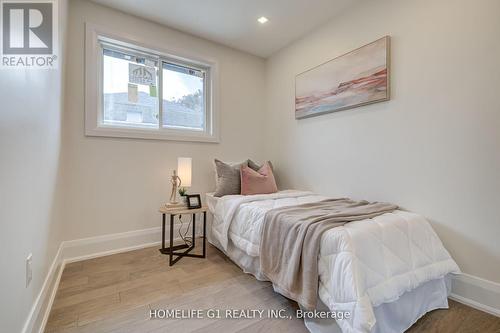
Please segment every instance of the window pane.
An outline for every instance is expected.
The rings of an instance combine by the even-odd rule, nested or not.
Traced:
[[[168,127],[185,128],[197,130],[205,130],[204,83],[205,74],[203,71],[169,63],[163,63],[163,73],[162,71],[163,86],[162,90],[163,96],[163,116],[162,123],[163,127]]]
[[[138,56],[119,52],[112,50],[104,49],[103,74],[103,123],[109,125],[157,128],[159,115],[157,88],[158,84],[157,73],[157,62]]]

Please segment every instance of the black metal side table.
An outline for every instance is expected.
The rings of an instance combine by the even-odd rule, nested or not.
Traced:
[[[158,210],[162,215],[162,248],[158,250],[163,254],[169,255],[169,266],[173,265],[183,257],[206,258],[206,219],[207,207],[205,206],[195,209],[189,209],[186,207],[171,207],[163,206]],[[184,244],[174,246],[174,220],[175,216],[187,215],[192,214],[192,242],[191,246]],[[190,253],[195,247],[195,236],[196,214],[203,213],[203,243],[202,254],[194,254]],[[170,215],[169,242],[169,246],[165,248],[166,215]],[[177,251],[183,249],[187,249],[181,253]]]

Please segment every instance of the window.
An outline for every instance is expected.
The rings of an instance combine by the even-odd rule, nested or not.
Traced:
[[[205,127],[204,111],[205,109],[205,90],[204,85],[206,72],[204,70],[196,69],[172,63],[162,62],[162,100],[163,109],[162,126],[166,128],[183,128],[202,131]]]
[[[88,50],[86,56],[86,135],[156,139],[217,142],[216,119],[214,109],[213,87],[215,63],[192,60],[165,52],[158,51],[121,39],[112,38],[92,27],[87,26],[86,46]]]
[[[103,47],[103,85],[102,83],[103,113],[102,124],[110,126],[127,126],[141,128],[158,128],[159,106],[157,94],[158,80],[158,61],[149,59],[135,54],[130,51],[117,51],[110,47]]]

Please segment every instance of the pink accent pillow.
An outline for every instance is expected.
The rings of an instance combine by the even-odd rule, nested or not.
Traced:
[[[258,171],[256,171],[245,165],[240,166],[241,184],[241,194],[244,195],[263,194],[267,194],[274,193],[278,191],[272,169],[267,161]]]

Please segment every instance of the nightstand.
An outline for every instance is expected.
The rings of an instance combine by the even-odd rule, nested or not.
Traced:
[[[162,248],[158,250],[163,254],[169,255],[169,266],[173,265],[183,257],[206,258],[206,218],[207,206],[202,206],[201,208],[189,209],[186,207],[169,207],[165,206],[160,207],[159,211],[162,215]],[[185,244],[173,246],[174,239],[174,224],[175,216],[187,215],[192,214],[192,246]],[[196,215],[203,213],[203,243],[202,254],[195,254],[189,253],[195,248],[195,235]],[[169,215],[170,219],[169,240],[169,246],[165,248],[166,215]],[[182,249],[187,249],[184,251],[177,252]]]

